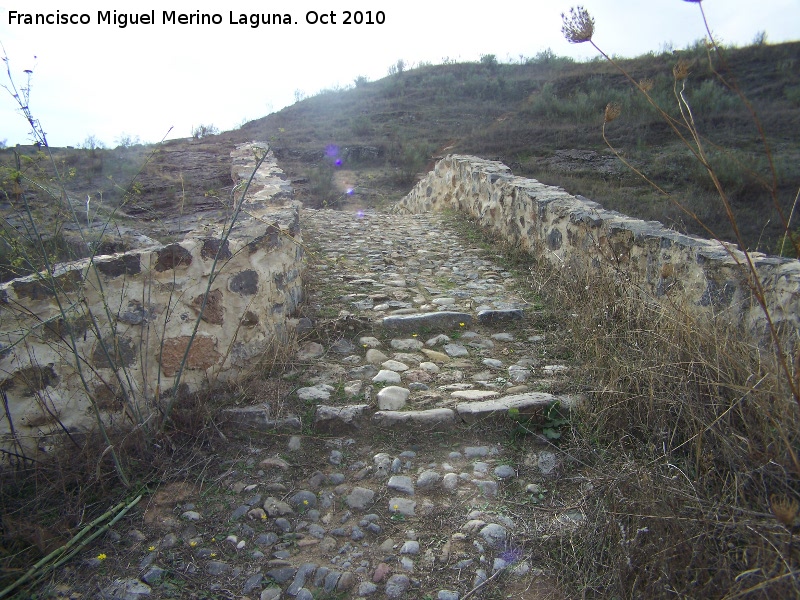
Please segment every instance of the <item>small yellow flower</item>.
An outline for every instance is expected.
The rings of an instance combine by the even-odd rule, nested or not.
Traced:
[[[211,558],[213,558],[217,556],[217,553],[213,552],[210,555]]]
[[[460,322],[459,325],[460,327],[464,327],[465,325],[465,323],[464,322]]]
[[[398,510],[399,509],[399,505],[395,504],[393,507],[394,510]]]
[[[309,501],[307,500],[303,500],[303,504],[306,505],[310,504],[309,503]]]
[[[98,561],[99,560],[105,560],[107,557],[108,556],[104,553],[102,553],[97,556]]]
[[[413,337],[418,337],[418,334],[417,333],[413,333],[412,336]]]
[[[369,346],[366,344],[362,344],[363,347],[366,348]]]
[[[155,550],[155,546],[152,546],[152,545],[148,547],[148,551],[153,551]]]
[[[189,542],[191,547],[195,547],[197,544],[197,542],[193,540]]]
[[[211,542],[216,542],[216,538],[214,537],[212,537],[211,540]]]
[[[263,521],[267,519],[267,518],[266,514],[262,514],[261,516],[261,520]],[[213,538],[212,541],[214,541]]]

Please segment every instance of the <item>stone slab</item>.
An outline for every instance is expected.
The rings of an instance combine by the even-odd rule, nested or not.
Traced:
[[[392,427],[400,424],[422,426],[448,425],[455,423],[455,414],[453,410],[444,408],[416,411],[378,411],[372,417],[373,423],[379,426],[386,427]]]
[[[511,408],[515,408],[523,412],[542,409],[555,401],[561,401],[561,398],[545,393],[531,392],[482,401],[461,403],[456,406],[456,411],[460,419],[469,424],[481,419],[506,415]]]
[[[418,332],[422,330],[451,330],[470,326],[472,322],[472,316],[468,313],[449,311],[439,311],[431,313],[422,313],[410,315],[397,315],[385,317],[382,322],[384,328],[407,332]]]
[[[362,418],[370,406],[367,404],[359,404],[355,405],[336,406],[322,405],[317,406],[314,418],[314,428],[320,431],[332,433],[339,431],[356,429],[360,427]]]

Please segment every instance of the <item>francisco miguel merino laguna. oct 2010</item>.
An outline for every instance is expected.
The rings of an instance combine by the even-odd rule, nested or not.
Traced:
[[[219,25],[223,23],[223,16],[218,13],[202,13],[198,10],[192,13],[182,13],[175,11],[161,11],[161,21],[156,20],[156,11],[136,13],[119,12],[115,10],[97,11],[96,23],[116,26],[122,29],[129,26],[162,24],[167,25]],[[93,21],[90,13],[71,13],[59,11],[48,13],[28,13],[8,10],[8,25],[90,25]],[[228,25],[247,25],[253,29],[263,25],[293,24],[293,19],[289,13],[237,13],[229,11]]]

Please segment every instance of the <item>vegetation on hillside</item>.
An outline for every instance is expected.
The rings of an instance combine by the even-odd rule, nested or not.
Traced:
[[[357,153],[342,166],[357,170],[386,166],[396,175],[385,183],[401,195],[415,173],[430,169],[436,157],[455,151],[503,161],[518,175],[532,177],[599,201],[604,207],[649,220],[659,220],[677,229],[708,236],[704,230],[610,155],[600,131],[606,104],[619,103],[622,116],[606,131],[611,142],[630,161],[670,191],[678,193],[719,237],[732,240],[733,232],[718,204],[713,183],[679,141],[672,139],[662,118],[614,66],[601,60],[578,62],[544,52],[511,65],[484,58],[476,63],[425,65],[401,71],[375,82],[362,82],[350,89],[323,91],[279,112],[247,124],[235,134],[247,139],[270,139],[282,159],[296,162],[301,177],[307,165],[322,162],[326,147],[372,147],[375,152]],[[742,218],[743,234],[748,248],[774,252],[784,231],[759,176],[767,175],[768,165],[759,151],[760,140],[747,108],[715,77],[704,40],[683,50],[654,53],[618,62],[634,78],[651,82],[653,98],[676,117],[679,109],[673,95],[672,70],[678,60],[688,61],[687,97],[694,107],[698,130],[710,140],[717,170]],[[759,44],[725,51],[729,69],[758,112],[772,152],[782,210],[789,211],[800,181],[800,42],[773,45]],[[578,158],[563,157],[567,150],[580,150]]]

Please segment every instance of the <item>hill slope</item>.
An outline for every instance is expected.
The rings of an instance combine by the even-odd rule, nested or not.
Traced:
[[[705,233],[668,200],[660,196],[611,155],[600,134],[606,103],[619,102],[623,116],[607,127],[608,139],[636,166],[688,205],[723,238],[732,237],[710,180],[664,122],[613,65],[599,61],[579,63],[545,54],[523,64],[500,64],[488,59],[480,63],[425,66],[369,83],[361,81],[352,89],[324,92],[230,132],[241,139],[268,139],[298,177],[305,177],[320,190],[319,179],[329,177],[325,167],[353,170],[356,175],[377,169],[358,184],[370,189],[381,188],[390,199],[409,187],[416,173],[427,170],[436,156],[458,151],[502,160],[518,174],[563,187],[601,202],[604,206],[695,233]],[[678,116],[671,69],[680,58],[691,62],[685,93],[702,134],[721,149],[711,156],[742,220],[749,248],[773,251],[782,232],[781,221],[757,176],[770,176],[759,134],[745,105],[714,76],[702,44],[684,51],[619,61],[637,80],[649,79],[653,85],[652,96],[672,115]],[[757,111],[776,163],[778,194],[787,216],[800,181],[798,131],[800,111],[800,42],[730,50],[727,54],[729,70]]]

